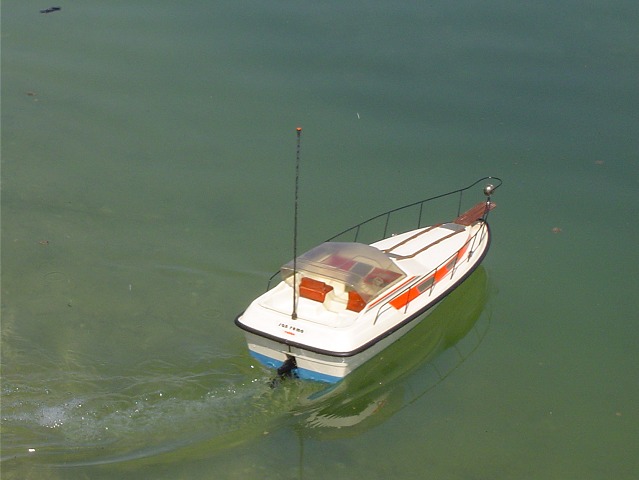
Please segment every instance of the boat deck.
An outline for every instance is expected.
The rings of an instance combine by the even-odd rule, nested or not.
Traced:
[[[399,267],[409,275],[423,275],[429,271],[436,268],[450,257],[451,253],[460,250],[469,239],[473,227],[467,227],[452,223],[447,223],[436,226],[429,227],[388,238],[372,245],[381,249],[394,259]]]

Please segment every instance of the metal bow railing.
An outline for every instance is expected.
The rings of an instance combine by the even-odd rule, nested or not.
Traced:
[[[344,241],[357,242],[361,240],[364,230],[366,230],[366,239],[364,243],[371,243],[388,237],[390,225],[393,223],[394,218],[401,215],[412,208],[416,209],[413,219],[402,222],[402,231],[422,228],[424,220],[424,207],[428,204],[435,201],[458,195],[456,216],[461,215],[464,193],[483,182],[489,182],[491,185],[490,193],[494,192],[503,182],[500,178],[492,176],[487,176],[477,180],[468,186],[451,191],[402,206],[374,216],[342,231],[326,240],[326,242],[335,241]],[[268,282],[267,291],[271,288],[274,279],[279,275],[279,270],[269,278]],[[374,226],[375,222],[379,224],[376,228],[368,228]]]

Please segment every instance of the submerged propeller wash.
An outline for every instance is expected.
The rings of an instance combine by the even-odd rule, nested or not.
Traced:
[[[462,283],[480,264],[487,253],[490,242],[490,231],[486,216],[495,206],[490,196],[502,182],[497,177],[485,177],[466,187],[386,212],[344,231],[333,239],[352,232],[356,240],[349,242],[327,241],[301,255],[283,266],[280,271],[281,281],[255,300],[234,322],[244,331],[250,352],[261,363],[282,373],[292,372],[300,378],[335,383],[411,330],[430,313],[439,302]],[[484,181],[490,181],[484,187],[485,199],[468,210],[449,221],[428,226],[420,226],[423,207],[430,201],[458,194],[460,206],[463,193]],[[419,209],[418,228],[389,236],[385,234],[391,217],[409,208]],[[386,224],[382,239],[369,244],[356,242],[360,229],[379,219]]]

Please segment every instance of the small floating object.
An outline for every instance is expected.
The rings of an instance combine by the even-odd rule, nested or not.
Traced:
[[[46,14],[58,11],[62,10],[61,9],[61,7],[51,7],[44,9],[40,10],[40,13]]]
[[[562,228],[558,227],[553,227],[551,230],[551,232],[557,234],[562,232]]]
[[[488,212],[496,206],[489,197],[502,182],[497,177],[485,177],[467,187],[386,212],[351,228],[290,261],[282,267],[280,283],[256,299],[234,321],[244,331],[250,352],[262,364],[278,370],[279,376],[292,374],[299,378],[334,383],[339,381],[415,327],[443,299],[473,273],[488,252],[490,241],[490,231],[487,221]],[[492,182],[483,189],[487,198],[450,221],[420,228],[422,206],[428,202],[449,195],[460,194],[485,180]],[[386,216],[386,226],[394,214],[408,207],[419,208],[418,228],[393,235],[384,232],[380,240],[369,245],[356,242],[361,227]],[[349,232],[355,232],[355,242],[330,241]]]

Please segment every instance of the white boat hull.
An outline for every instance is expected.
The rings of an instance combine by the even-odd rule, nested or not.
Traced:
[[[486,220],[487,212],[495,206],[489,200],[475,206],[451,222],[420,228],[385,238],[372,244],[327,242],[298,257],[296,268],[289,263],[282,267],[282,281],[250,304],[246,311],[237,317],[235,323],[244,331],[250,352],[260,363],[275,369],[291,367],[299,378],[334,383],[342,379],[414,328],[450,293],[456,289],[481,263],[490,246],[490,230]]]
[[[279,341],[269,339],[257,334],[245,332],[245,335],[249,350],[252,356],[265,366],[276,369],[280,368],[289,357],[294,357],[296,361],[296,376],[301,379],[318,381],[330,383],[336,383],[360,366],[375,356],[415,327],[434,309],[436,305],[421,315],[419,320],[409,322],[399,329],[363,351],[350,356],[337,356],[315,352],[298,347],[284,344]]]

